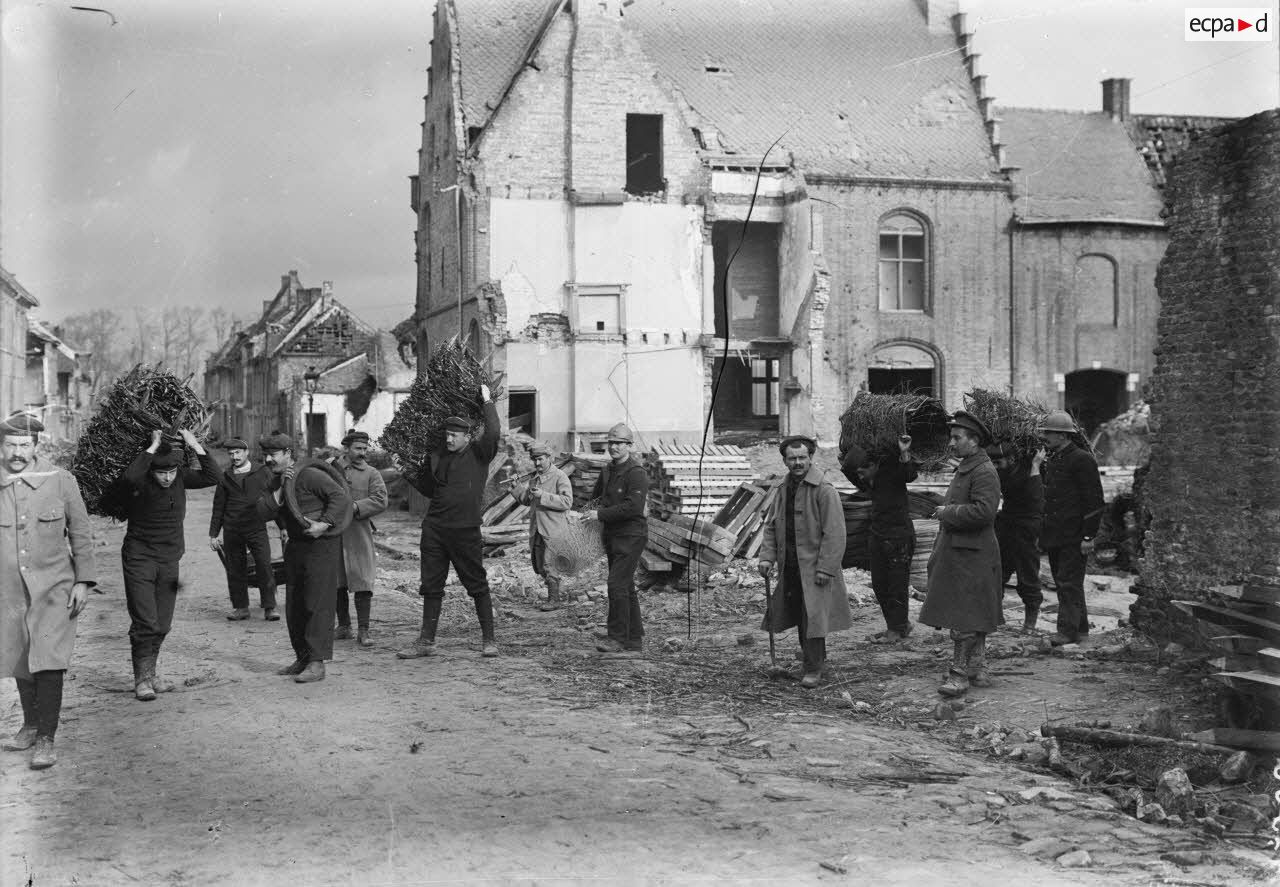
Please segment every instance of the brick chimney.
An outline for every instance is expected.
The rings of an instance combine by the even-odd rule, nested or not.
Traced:
[[[1127,78],[1110,78],[1102,81],[1102,111],[1110,115],[1112,120],[1122,122],[1128,119],[1130,108],[1130,88],[1131,80]]]
[[[917,4],[925,17],[928,33],[936,35],[953,35],[953,30],[952,18],[959,13],[959,0],[917,0]]]

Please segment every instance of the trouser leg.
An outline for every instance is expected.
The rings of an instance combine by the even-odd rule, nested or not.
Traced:
[[[230,602],[233,609],[245,609],[249,608],[247,547],[245,537],[224,528],[223,549],[226,559],[226,573]]]
[[[494,620],[490,588],[483,562],[482,539],[480,527],[455,529],[448,541],[449,558],[468,595],[472,597],[484,640],[494,640]]]
[[[911,631],[908,610],[910,570],[915,540],[911,537],[893,538],[879,538],[872,535],[869,540],[871,574],[873,590],[881,609],[888,629],[904,635]]]
[[[334,614],[337,578],[340,566],[341,538],[322,538],[303,542],[307,547],[301,591],[299,622],[303,645],[306,652],[305,660],[309,662],[333,659]]]
[[[155,594],[157,625],[157,631],[152,640],[150,655],[154,659],[159,654],[161,646],[171,629],[175,610],[179,583],[179,561],[158,562]]]
[[[340,627],[350,627],[350,610],[348,589],[345,587],[339,587],[336,592],[335,607],[337,622]]]
[[[442,608],[443,598],[442,594],[438,595],[423,596],[423,603],[422,621],[419,637],[421,641],[430,643],[435,641],[438,624]]]
[[[1066,638],[1075,639],[1088,632],[1088,618],[1084,594],[1085,560],[1077,542],[1049,550],[1050,567],[1057,587],[1058,598],[1057,631]]]
[[[368,590],[354,592],[354,599],[357,624],[358,629],[368,630],[369,626],[371,607],[372,592]]]
[[[270,539],[265,527],[260,530],[245,535],[245,544],[254,564],[262,609],[275,609],[277,605],[277,590],[272,562]],[[248,606],[247,593],[244,606]]]
[[[291,644],[297,660],[304,662],[309,661],[305,637],[306,613],[303,601],[302,583],[305,577],[304,568],[306,553],[303,549],[304,543],[291,538],[286,544],[284,556],[286,581],[285,604],[285,620]]]
[[[143,673],[142,664],[151,656],[155,638],[161,634],[157,600],[157,590],[160,563],[151,559],[125,553],[122,557],[122,569],[127,609],[131,622],[128,632],[136,681]]]
[[[15,679],[23,713],[23,727],[37,727],[37,689],[34,677],[30,679],[19,677]]]
[[[1033,524],[1014,526],[1008,534],[1008,544],[1011,549],[1006,556],[1005,538],[1000,540],[1002,559],[1007,557],[1012,565],[1017,584],[1017,592],[1028,614],[1038,613],[1043,603],[1043,595],[1039,579],[1040,567],[1040,556],[1038,548],[1037,530]]]
[[[626,646],[636,647],[641,645],[644,634],[643,624],[634,577],[646,540],[645,536],[606,537],[604,541],[609,563],[608,588],[609,607],[608,630],[609,636]]]
[[[65,670],[45,670],[34,673],[37,736],[54,739],[59,722],[62,702]]]

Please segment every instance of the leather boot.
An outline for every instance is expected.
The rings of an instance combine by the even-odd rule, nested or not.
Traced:
[[[1028,607],[1025,609],[1024,622],[1022,629],[1024,633],[1033,633],[1036,629],[1039,616],[1039,608]]]
[[[815,688],[821,683],[823,670],[825,663],[825,637],[818,638],[806,638],[803,644],[804,662],[804,673],[800,683],[802,688],[811,689]]]
[[[424,596],[422,622],[418,638],[408,647],[397,651],[396,656],[402,659],[411,659],[432,656],[437,652],[436,647],[435,637],[443,601],[443,597],[428,597]]]
[[[544,612],[553,611],[559,609],[563,606],[563,601],[560,590],[560,580],[556,577],[548,575],[544,578],[548,593],[548,600],[540,606],[540,610]]]
[[[321,681],[325,678],[325,666],[323,661],[319,660],[312,660],[307,663],[304,670],[294,676],[294,681],[298,683],[305,683]]]
[[[154,701],[157,696],[150,677],[154,667],[154,659],[149,656],[135,656],[133,665],[134,669],[135,688],[134,692],[135,698],[140,701]]]
[[[987,669],[986,654],[986,633],[978,633],[974,640],[969,643],[967,655],[966,672],[970,685],[974,687],[984,688],[991,686],[991,680]]]
[[[482,656],[489,658],[499,656],[499,650],[495,640],[494,618],[491,595],[485,594],[477,595],[474,599],[475,608],[482,633]]]
[[[14,734],[12,738],[4,740],[2,748],[7,751],[22,751],[30,748],[36,743],[37,728],[35,724],[25,724],[22,728]]]
[[[372,646],[373,642],[369,636],[369,628],[372,591],[357,591],[355,595],[355,606],[357,621],[357,644],[364,647]]]
[[[35,741],[35,749],[29,764],[30,769],[35,770],[47,769],[56,763],[57,757],[54,748],[54,741],[52,737],[44,736],[38,736]]]
[[[153,688],[156,693],[165,693],[173,691],[176,688],[174,683],[164,678],[158,674],[158,654],[152,657],[148,677],[151,682]]]
[[[968,655],[968,639],[956,639],[953,632],[953,661],[943,683],[939,688],[938,692],[942,695],[951,697],[962,695],[967,692],[969,685],[968,677],[966,672]]]

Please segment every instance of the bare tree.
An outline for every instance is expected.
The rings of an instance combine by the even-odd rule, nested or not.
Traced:
[[[128,348],[124,341],[124,321],[118,313],[110,309],[100,308],[91,311],[70,315],[59,325],[60,335],[68,346],[79,352],[90,352],[83,363],[90,380],[90,392],[95,396],[131,366]]]

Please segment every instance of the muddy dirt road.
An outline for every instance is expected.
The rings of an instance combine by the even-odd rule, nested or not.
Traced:
[[[325,681],[302,686],[274,673],[292,658],[283,622],[227,622],[225,582],[205,535],[210,495],[191,494],[182,594],[161,666],[180,688],[150,704],[133,700],[118,553],[122,530],[103,522],[99,535],[103,585],[84,613],[52,770],[34,772],[18,752],[0,756],[4,817],[3,884],[48,885],[688,884],[832,884],[1071,885],[1227,884],[1266,877],[1257,857],[1217,846],[1191,874],[1161,857],[1202,840],[1183,831],[1138,822],[1061,780],[959,749],[953,739],[976,716],[1041,722],[1047,689],[1062,688],[1053,705],[1086,705],[1096,685],[1071,683],[1071,662],[1043,658],[1026,668],[1028,684],[1011,674],[977,697],[958,722],[932,724],[927,717],[940,668],[926,639],[913,649],[885,653],[861,641],[879,626],[875,607],[859,609],[856,630],[832,639],[833,686],[808,695],[794,682],[769,682],[759,671],[769,661],[763,633],[750,648],[735,642],[752,624],[719,596],[697,596],[698,619],[717,627],[694,642],[683,641],[686,595],[648,594],[649,655],[644,661],[603,662],[590,652],[590,631],[603,617],[603,600],[544,615],[524,564],[493,559],[503,657],[482,660],[469,600],[452,588],[441,632],[443,656],[399,662],[392,651],[411,638],[417,625],[416,561],[383,557],[374,606],[375,647],[339,641]],[[22,721],[13,682],[3,682],[0,728],[12,733]],[[383,540],[410,549],[413,529],[405,516],[388,515]],[[785,637],[778,649],[789,658],[794,639]],[[1156,688],[1131,685],[1127,697]]]

